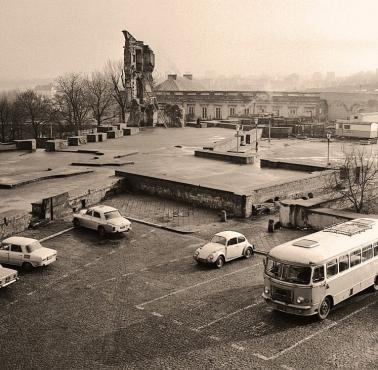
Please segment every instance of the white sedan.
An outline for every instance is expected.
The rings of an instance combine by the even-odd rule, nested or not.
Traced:
[[[0,265],[0,288],[5,287],[17,281],[18,279],[18,272],[15,270],[7,268],[4,268],[4,267]]]
[[[223,267],[224,263],[234,259],[242,257],[249,258],[254,254],[255,246],[249,242],[245,236],[235,231],[224,231],[218,233],[213,236],[210,242],[197,249],[194,254],[194,259],[199,263],[213,264],[218,268]]]
[[[100,206],[95,206],[88,209],[83,209],[78,213],[74,214],[73,220],[73,224],[77,227],[81,226],[98,231],[99,235],[103,236],[107,233],[114,233],[127,232],[131,230],[131,222],[122,216],[119,211],[115,208],[108,206],[102,205],[98,205]]]
[[[11,265],[21,266],[28,270],[32,269],[33,267],[46,266],[56,261],[57,251],[53,249],[43,247],[38,240],[24,237],[9,237],[1,242],[0,247],[0,263]]]

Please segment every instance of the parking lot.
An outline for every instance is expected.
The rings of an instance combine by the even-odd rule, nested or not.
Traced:
[[[221,270],[196,265],[192,259],[193,251],[225,224],[213,223],[197,234],[183,235],[140,224],[134,223],[130,234],[99,239],[96,233],[82,229],[74,229],[46,241],[42,245],[58,250],[58,262],[45,268],[27,273],[20,270],[20,281],[0,291],[1,328],[0,361],[2,369],[50,368],[73,369],[83,368],[98,369],[124,368],[129,369],[163,368],[167,369],[214,368],[279,368],[289,369],[338,367],[375,368],[377,361],[377,331],[376,318],[378,305],[377,294],[365,293],[354,298],[335,310],[326,321],[319,322],[314,318],[298,318],[274,312],[262,301],[262,255],[227,263]],[[280,230],[272,234],[266,233],[262,223],[238,222],[234,221],[227,225],[243,233],[261,249],[266,250],[275,245],[305,234],[301,231]],[[46,230],[28,231],[25,235],[47,235],[71,226],[50,224]]]

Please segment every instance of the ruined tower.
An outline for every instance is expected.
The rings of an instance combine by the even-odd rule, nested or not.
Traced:
[[[127,122],[129,126],[136,126],[151,125],[155,122],[156,113],[158,109],[156,99],[153,93],[153,79],[152,74],[155,64],[155,57],[152,49],[141,41],[136,40],[127,30],[122,31],[125,38],[124,53],[124,67],[127,99],[128,103],[127,108],[128,117]]]

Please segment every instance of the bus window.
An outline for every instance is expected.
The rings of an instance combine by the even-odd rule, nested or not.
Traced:
[[[374,252],[374,256],[378,256],[378,242],[374,242],[376,243],[373,243]]]
[[[373,254],[372,245],[370,245],[363,248],[362,249],[362,262],[363,262],[373,257]]]
[[[324,280],[324,266],[319,266],[314,268],[313,278],[313,282],[320,282]]]
[[[352,252],[351,251],[350,258],[350,266],[352,267],[361,263],[361,249],[359,249]]]
[[[339,272],[345,271],[345,270],[349,269],[349,255],[344,255],[339,258]]]
[[[327,263],[327,278],[329,278],[337,274],[338,272],[338,268],[337,259],[333,259]]]

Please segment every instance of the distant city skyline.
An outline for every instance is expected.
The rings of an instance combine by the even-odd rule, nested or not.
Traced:
[[[363,71],[375,71],[378,63],[378,41],[375,28],[378,2],[367,0],[362,2],[330,0],[305,1],[301,0],[237,0],[233,1],[217,0],[194,1],[186,0],[133,1],[129,0],[109,0],[105,1],[75,0],[0,0],[0,43],[2,50],[2,57],[0,61],[0,80],[31,79],[53,79],[59,75],[71,72],[90,72],[103,67],[108,59],[122,59],[123,37],[121,31],[125,28],[137,38],[150,45],[156,55],[156,69],[160,74],[188,72],[203,78],[207,72],[225,76],[284,75],[295,73],[308,76],[318,72],[323,74],[334,72],[337,77]]]

